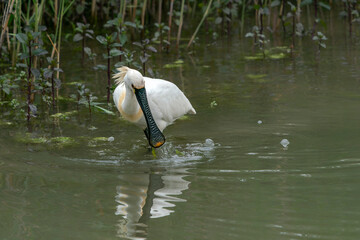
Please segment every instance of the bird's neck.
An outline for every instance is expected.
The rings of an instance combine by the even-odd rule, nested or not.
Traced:
[[[125,97],[123,102],[122,103],[122,108],[125,113],[130,115],[135,114],[139,111],[140,107],[137,101],[136,97],[132,88],[125,85],[126,86],[125,89],[126,89],[125,93]]]

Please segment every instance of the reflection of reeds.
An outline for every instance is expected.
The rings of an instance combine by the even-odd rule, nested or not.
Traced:
[[[246,0],[244,0],[242,1],[242,5],[241,20],[241,35],[243,35],[244,26],[245,16]]]

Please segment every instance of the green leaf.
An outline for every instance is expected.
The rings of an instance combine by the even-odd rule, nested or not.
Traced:
[[[110,115],[115,115],[115,113],[106,109],[101,107],[97,105],[94,105],[94,107],[103,112]]]
[[[85,47],[84,50],[86,54],[90,56],[92,53],[91,49],[89,47]]]
[[[93,39],[93,36],[91,34],[87,33],[86,32],[85,36],[91,39]]]
[[[121,34],[120,37],[120,42],[123,46],[127,41],[127,35],[125,34]]]
[[[18,33],[17,35],[16,33],[16,39],[17,37],[18,41],[24,44],[26,44],[28,40],[28,38],[26,34],[22,33]]]
[[[5,92],[8,96],[10,93],[10,88],[9,87],[5,87],[2,89],[4,93]]]
[[[142,44],[139,42],[133,42],[133,45],[135,45],[141,48],[143,48]]]
[[[85,8],[84,5],[77,5],[76,10],[77,14],[79,14],[79,15],[83,13]]]
[[[23,52],[25,53],[21,53],[20,58],[21,59],[29,58],[29,56],[28,52]]]
[[[33,53],[34,56],[39,56],[44,55],[48,53],[49,52],[44,49],[38,48],[34,50]]]
[[[119,56],[123,54],[123,52],[117,49],[111,49],[110,52],[110,56],[115,57],[115,56]]]
[[[222,18],[221,17],[217,17],[215,20],[215,24],[220,24],[222,22]]]
[[[82,34],[78,33],[74,35],[73,40],[75,42],[82,40],[83,38]]]
[[[328,10],[332,10],[331,9],[330,5],[323,2],[319,2],[319,5],[324,8]]]
[[[125,25],[128,26],[135,28],[137,27],[135,23],[131,22],[127,22],[129,21],[125,22]]]
[[[38,69],[32,68],[31,67],[31,72],[34,77],[37,78],[40,76],[40,71]]]
[[[312,40],[317,41],[319,40],[318,36],[314,36],[312,39]]]
[[[304,6],[312,4],[313,0],[302,0],[300,5],[301,7]]]
[[[110,35],[111,39],[110,37],[111,42],[115,41],[117,37],[117,32],[114,32]]]
[[[93,68],[96,70],[105,70],[108,68],[104,65],[100,64],[98,65],[97,65]]]
[[[106,38],[103,36],[100,35],[96,37],[97,41],[101,43],[102,45],[106,45],[107,43]]]
[[[146,49],[152,52],[156,53],[157,51],[154,47],[150,46],[147,46]]]
[[[280,1],[278,0],[274,0],[276,1],[272,1],[270,7],[275,7],[280,5]]]

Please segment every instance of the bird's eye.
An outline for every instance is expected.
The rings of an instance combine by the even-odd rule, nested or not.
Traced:
[[[133,89],[135,89],[134,85],[133,84],[131,85]]]

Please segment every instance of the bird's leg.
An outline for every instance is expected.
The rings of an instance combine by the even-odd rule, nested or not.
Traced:
[[[156,157],[156,155],[155,148],[152,147],[152,154],[155,159]]]

